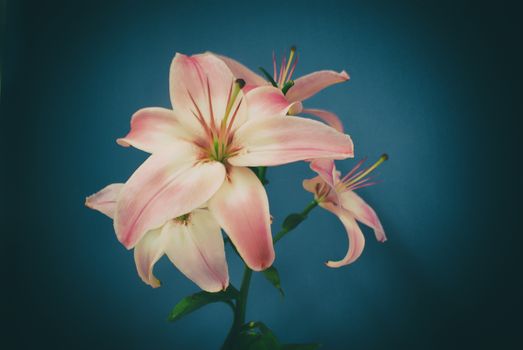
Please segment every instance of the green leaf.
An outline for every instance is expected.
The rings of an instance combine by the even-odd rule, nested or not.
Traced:
[[[273,265],[262,272],[264,277],[279,291],[282,297],[284,296],[284,293],[282,288],[281,287],[280,277],[278,271]]]
[[[238,335],[235,339],[233,346],[238,349],[251,349],[251,346],[256,346],[256,343],[260,341],[260,339],[262,336],[261,334],[254,332],[250,331],[248,332],[244,332]]]
[[[288,215],[285,219],[282,226],[285,230],[289,231],[292,230],[300,224],[306,217],[306,216],[297,213],[293,213],[293,214]]]
[[[256,350],[277,350],[281,348],[277,338],[274,334],[266,325],[261,322],[250,322],[244,325],[243,325],[237,338],[235,345],[236,345],[235,349]]]
[[[285,344],[281,346],[280,350],[315,350],[320,348],[321,346],[321,344],[315,343],[309,343],[307,344]]]
[[[172,310],[168,317],[168,321],[174,322],[180,319],[206,305],[210,303],[221,302],[229,302],[237,297],[239,293],[237,289],[230,285],[227,290],[215,293],[211,293],[203,291],[194,294],[186,297],[181,300]]]

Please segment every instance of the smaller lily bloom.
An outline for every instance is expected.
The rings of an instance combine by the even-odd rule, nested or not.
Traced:
[[[311,169],[319,174],[315,178],[304,180],[303,187],[308,191],[314,194],[316,200],[320,206],[337,215],[345,227],[348,237],[349,245],[348,250],[344,258],[338,261],[328,261],[326,265],[333,268],[344,266],[354,262],[361,254],[364,248],[365,238],[357,222],[358,221],[372,228],[378,241],[385,242],[387,238],[379,219],[375,212],[363,199],[356,194],[354,190],[375,184],[367,176],[383,162],[389,158],[385,153],[379,160],[367,169],[359,170],[365,160],[360,161],[351,171],[342,178],[336,168],[333,160],[313,160],[310,165]]]
[[[163,226],[149,231],[139,240],[134,249],[134,257],[138,274],[144,282],[154,288],[159,287],[161,282],[153,275],[153,269],[156,262],[164,255],[187,277],[195,283],[202,289],[209,292],[216,292],[226,289],[229,283],[228,269],[225,257],[224,244],[220,227],[208,209],[198,208],[189,213],[168,221]],[[117,183],[109,185],[95,194],[87,198],[85,203],[87,207],[99,211],[113,219],[118,197],[124,184]]]
[[[280,89],[284,94],[289,103],[294,103],[293,107],[288,111],[290,115],[306,114],[316,116],[337,130],[343,133],[343,126],[339,118],[333,113],[325,110],[317,109],[303,109],[302,102],[324,89],[334,84],[344,82],[349,80],[349,76],[346,71],[337,72],[332,70],[323,70],[311,73],[293,80],[292,78],[298,62],[298,56],[296,53],[296,47],[292,47],[288,58],[283,57],[279,69],[278,67],[275,55],[273,51],[273,70],[272,75],[262,68],[259,69],[264,73],[265,77],[260,76],[242,64],[235,60],[225,56],[219,56],[231,70],[236,78],[242,79],[247,83],[243,91],[248,91],[258,86],[271,85]]]

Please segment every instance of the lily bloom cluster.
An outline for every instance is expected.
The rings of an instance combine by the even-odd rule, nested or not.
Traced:
[[[314,193],[316,201],[323,207],[338,215],[347,229],[350,244],[347,256],[339,262],[328,262],[329,266],[336,267],[351,263],[362,253],[364,239],[354,219],[373,227],[379,240],[384,242],[385,236],[376,213],[351,190],[363,186],[367,172],[352,173],[341,180],[333,161],[354,157],[352,138],[343,133],[343,126],[335,115],[324,110],[303,108],[302,102],[324,88],[349,79],[346,72],[319,71],[291,81],[297,59],[293,48],[287,62],[284,58],[278,73],[275,59],[273,76],[264,71],[266,80],[232,59],[210,53],[192,55],[176,54],[171,65],[169,78],[172,109],[156,107],[141,109],[132,116],[130,133],[116,142],[123,147],[130,146],[151,154],[125,183],[110,185],[86,199],[86,205],[112,218],[117,238],[128,249],[133,249],[138,273],[143,281],[153,287],[161,285],[153,273],[154,264],[164,255],[185,275],[205,291],[216,292],[227,289],[229,278],[222,234],[223,230],[249,268],[258,272],[271,266],[275,258],[267,194],[262,183],[250,168],[274,166],[300,161],[310,161],[311,168],[320,174],[316,178],[304,181],[305,189]],[[310,120],[297,114],[312,114],[323,121]]]

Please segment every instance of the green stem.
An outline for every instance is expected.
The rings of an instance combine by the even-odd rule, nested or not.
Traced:
[[[234,349],[235,338],[241,328],[245,322],[246,309],[251,277],[253,271],[245,264],[244,272],[240,289],[238,298],[236,299],[236,303],[234,309],[234,317],[233,324],[225,341],[221,349],[224,350],[230,350]]]
[[[245,322],[246,311],[249,289],[253,271],[245,264],[242,281],[238,297],[237,297],[234,309],[234,319],[233,324],[225,341],[221,349],[226,350],[233,349],[236,336]],[[282,238],[288,233],[297,227],[300,223],[306,219],[310,211],[315,208],[318,204],[317,200],[312,200],[298,215],[302,218],[299,222],[291,228],[289,227],[284,227],[277,233],[273,239],[274,244]],[[266,167],[258,167],[258,170],[256,174],[263,184],[267,183],[265,176],[266,176]]]
[[[288,233],[297,227],[300,223],[306,219],[310,211],[315,208],[318,204],[319,203],[315,200],[314,200],[309,203],[299,215],[302,217],[301,221],[295,226],[291,228],[288,228],[284,227],[277,233],[273,239],[273,242],[276,243]]]
[[[241,286],[240,290],[240,294],[237,301],[236,307],[235,322],[237,323],[237,327],[241,327],[245,322],[245,318],[247,302],[248,295],[252,273],[253,272],[249,267],[245,265],[243,277]]]

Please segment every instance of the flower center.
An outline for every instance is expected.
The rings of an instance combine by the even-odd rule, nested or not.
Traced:
[[[181,224],[186,225],[190,222],[191,214],[192,213],[188,213],[186,214],[185,214],[175,218],[174,221]]]
[[[210,115],[209,118],[205,118],[189,91],[188,92],[190,98],[193,104],[194,109],[193,114],[205,132],[205,138],[194,143],[202,150],[203,155],[201,160],[210,160],[224,163],[227,159],[235,154],[239,150],[232,146],[234,131],[232,128],[242,102],[241,98],[237,102],[240,90],[246,85],[243,79],[237,79],[231,86],[228,96],[226,106],[223,117],[219,125],[215,119],[214,115],[209,83],[207,79],[207,92]]]

